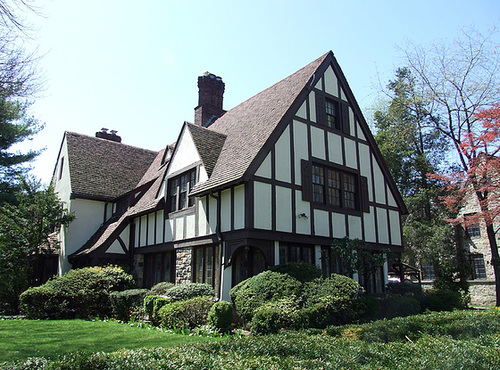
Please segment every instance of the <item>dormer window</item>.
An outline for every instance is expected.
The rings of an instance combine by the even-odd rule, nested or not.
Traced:
[[[168,195],[170,207],[170,212],[172,212],[184,209],[194,205],[194,198],[188,198],[188,194],[196,182],[196,168],[194,168],[180,175],[173,178],[169,179],[169,193]]]

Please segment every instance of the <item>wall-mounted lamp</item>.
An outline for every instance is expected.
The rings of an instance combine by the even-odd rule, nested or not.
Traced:
[[[308,216],[304,213],[299,214],[297,217],[300,218],[308,219]]]

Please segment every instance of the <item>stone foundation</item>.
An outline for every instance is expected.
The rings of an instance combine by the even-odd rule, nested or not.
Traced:
[[[176,250],[176,275],[175,284],[190,283],[192,280],[192,248],[182,248]]]

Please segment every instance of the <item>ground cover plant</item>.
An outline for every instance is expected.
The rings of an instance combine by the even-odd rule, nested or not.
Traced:
[[[159,330],[143,328],[119,323],[115,321],[86,321],[77,319],[75,320],[0,320],[0,363],[4,361],[10,361],[38,356],[54,359],[62,354],[82,351],[89,352],[110,352],[125,348],[132,350],[141,348],[160,347],[168,347],[188,343],[211,340],[211,338],[181,335]]]
[[[43,358],[31,359],[4,367],[8,369],[148,369],[156,368],[173,369],[232,369],[236,368],[255,369],[336,369],[342,368],[357,369],[489,369],[500,368],[500,333],[493,323],[498,320],[500,312],[497,308],[491,311],[479,312],[468,311],[447,313],[433,313],[404,318],[409,321],[422,320],[421,316],[439,326],[443,326],[446,322],[463,322],[461,330],[454,325],[444,328],[439,335],[423,334],[411,341],[405,338],[387,343],[382,340],[374,340],[370,342],[346,335],[334,337],[322,333],[316,334],[289,331],[266,336],[228,337],[221,340],[167,348],[152,348],[136,350],[122,350],[111,353],[75,353],[63,356],[55,360],[47,360]],[[489,323],[489,329],[482,334],[477,330],[480,323],[485,321]],[[398,321],[388,320],[385,325],[398,326]],[[354,333],[359,327],[349,327]]]

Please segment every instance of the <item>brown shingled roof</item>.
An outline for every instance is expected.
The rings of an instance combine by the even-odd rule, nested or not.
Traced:
[[[230,110],[212,124],[208,129],[218,132],[227,136],[211,176],[206,182],[198,184],[193,188],[191,194],[198,195],[210,189],[214,189],[238,180],[242,178],[255,158],[297,98],[300,93],[307,87],[317,69],[332,52],[325,54],[311,63],[272,86],[254,96]]]
[[[154,160],[158,152],[135,147],[103,139],[71,132],[65,132],[68,150],[68,160],[71,178],[71,187],[73,196],[97,199],[113,199],[134,189]]]
[[[225,141],[226,135],[221,134],[203,127],[189,123],[186,123],[187,127],[192,135],[193,141],[197,149],[208,176],[211,176],[216,163]]]
[[[144,185],[151,181],[154,181],[134,206],[130,208],[122,215],[118,219],[112,218],[106,222],[103,226],[99,228],[93,236],[79,249],[72,256],[76,257],[86,255],[98,250],[107,243],[110,244],[122,231],[127,225],[130,217],[155,209],[163,199],[162,197],[158,198],[156,196],[161,186],[166,168],[168,166],[161,164],[165,150],[168,150],[168,147],[159,152],[139,183],[137,187]]]

